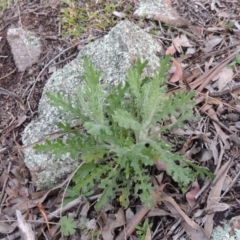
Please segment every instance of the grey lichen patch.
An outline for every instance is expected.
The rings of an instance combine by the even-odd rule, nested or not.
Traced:
[[[46,92],[56,93],[59,92],[66,98],[69,94],[74,98],[79,87],[83,86],[82,82],[83,68],[83,57],[87,56],[97,69],[102,71],[102,83],[110,87],[124,81],[128,69],[135,61],[139,56],[142,60],[149,59],[149,66],[144,74],[152,76],[154,70],[159,67],[159,59],[156,55],[157,52],[161,52],[162,48],[153,38],[138,27],[128,21],[123,21],[117,25],[103,38],[89,44],[82,49],[76,59],[67,65],[62,69],[54,73],[45,85],[42,97],[40,101],[38,111],[39,115],[37,119],[32,121],[26,128],[22,138],[24,145],[28,145],[46,137],[52,133],[58,131],[57,123],[60,121],[64,122],[64,116],[67,116],[67,113],[62,113],[56,108],[50,105],[49,101],[46,97]],[[53,156],[37,152],[32,149],[25,150],[25,162],[30,170],[34,171],[34,181],[38,188],[47,188],[57,183],[58,180],[74,170],[79,163],[80,159],[75,160],[71,159],[67,156],[56,161]]]
[[[10,28],[7,33],[7,38],[10,45],[11,46],[11,50],[13,54],[15,63],[19,71],[23,71],[28,67],[32,65],[37,62],[39,57],[41,53],[41,42],[40,38],[36,36],[33,32],[28,31],[21,28]]]
[[[213,240],[239,240],[240,238],[240,222],[239,217],[235,217],[228,221],[225,221],[223,225],[224,226],[218,226],[213,229],[210,239]],[[185,237],[181,237],[180,240],[191,240],[191,238],[187,236]]]
[[[234,217],[229,221],[225,221],[224,225],[223,226],[219,226],[213,229],[212,235],[211,238],[213,240],[236,240],[240,239],[240,222],[239,217]]]
[[[82,50],[78,56],[78,58],[82,58],[83,56],[87,55],[97,68],[103,71],[103,76],[104,82],[111,85],[115,85],[119,83],[124,81],[127,70],[136,60],[138,58],[149,61],[149,67],[144,74],[153,75],[153,70],[159,67],[158,57],[156,55],[157,52],[162,52],[162,48],[151,36],[147,34],[141,29],[128,21],[122,21],[112,29],[107,36],[104,37],[103,41],[97,41],[93,43],[91,47],[87,47]]]
[[[175,26],[184,26],[188,25],[187,21],[181,18],[173,8],[171,7],[170,2],[168,2],[161,0],[150,0],[152,1],[146,0],[139,0],[139,5],[137,9],[134,13],[134,15],[143,18],[153,19],[159,21]]]
[[[170,11],[169,13],[168,5],[166,5],[166,3],[160,0],[154,0],[150,1],[146,0],[140,0],[139,5],[139,6],[135,12],[133,13],[136,15],[142,17],[146,16],[147,18],[151,18],[152,14],[160,11],[160,13],[164,15],[168,16],[172,18],[174,18],[174,15],[173,17]]]

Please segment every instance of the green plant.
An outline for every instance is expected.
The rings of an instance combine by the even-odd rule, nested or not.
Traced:
[[[77,225],[73,218],[71,217],[64,216],[63,218],[62,216],[59,222],[61,227],[61,231],[64,236],[66,236],[73,235],[76,231]]]
[[[1,18],[3,14],[4,11],[10,7],[13,2],[13,0],[0,0],[0,24],[2,22]]]
[[[143,226],[138,226],[135,228],[136,230],[137,235],[140,240],[145,240],[146,236],[146,235],[148,228],[151,229],[152,225],[153,224],[149,224],[149,219],[147,218],[142,225]]]
[[[234,21],[231,21],[227,24],[222,24],[222,27],[226,30],[228,30],[234,27],[235,23]]]
[[[87,239],[91,240],[92,239],[101,239],[101,230],[99,229],[89,229],[89,227],[87,227],[87,222],[89,222],[89,219],[84,218],[80,218],[81,226],[81,231],[82,235],[87,235]]]
[[[3,11],[9,8],[11,4],[13,1],[14,0],[6,0],[8,1],[4,0],[0,0],[0,10]]]
[[[61,8],[61,20],[63,27],[64,36],[78,36],[86,31],[95,29],[96,30],[105,31],[109,29],[115,25],[117,21],[112,14],[114,11],[118,11],[123,8],[130,12],[131,8],[130,9],[131,5],[122,6],[122,1],[115,3],[110,2],[112,1],[101,0],[97,3],[91,0],[87,0],[79,4],[76,0],[59,0],[67,5]]]
[[[236,66],[238,64],[240,64],[240,54],[238,53],[237,53],[234,61],[231,62],[228,66],[228,68],[232,68]]]
[[[200,174],[202,178],[208,173],[205,169],[185,160],[177,153],[172,152],[172,146],[156,136],[160,134],[165,133],[174,126],[181,126],[185,120],[193,119],[192,107],[195,103],[192,99],[194,92],[179,92],[174,96],[166,98],[165,94],[167,89],[165,85],[166,79],[165,75],[170,67],[170,55],[164,59],[160,59],[160,70],[155,72],[153,78],[142,77],[144,69],[147,65],[147,61],[142,62],[138,59],[133,67],[128,70],[125,84],[121,84],[110,90],[104,85],[100,83],[101,72],[95,70],[93,65],[85,57],[84,62],[85,72],[83,76],[85,86],[78,90],[76,100],[69,96],[65,100],[60,93],[56,95],[46,93],[52,104],[64,112],[68,112],[68,120],[75,119],[75,127],[60,122],[59,126],[62,130],[71,135],[66,139],[58,139],[53,142],[47,140],[44,145],[37,145],[35,149],[54,154],[57,159],[67,153],[74,159],[80,157],[83,161],[72,180],[76,184],[70,191],[72,197],[81,195],[90,196],[96,187],[102,189],[102,194],[95,206],[98,211],[119,193],[119,201],[124,207],[128,207],[130,194],[134,197],[139,197],[146,206],[150,207],[152,199],[150,192],[153,188],[151,184],[151,178],[148,173],[156,161],[167,163],[167,172],[181,188],[186,188],[191,181]],[[160,128],[159,132],[151,133],[152,125]],[[173,123],[169,123],[172,115],[178,120]]]

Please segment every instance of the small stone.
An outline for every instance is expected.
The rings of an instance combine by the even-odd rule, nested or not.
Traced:
[[[155,20],[160,21],[173,26],[178,27],[188,26],[189,24],[186,20],[179,16],[175,9],[171,7],[170,1],[160,0],[150,0],[152,1],[146,0],[141,0],[139,1],[139,5],[138,7],[134,13],[135,16],[142,18],[146,18]]]
[[[34,32],[27,31],[21,28],[10,28],[7,33],[7,39],[11,48],[12,53],[14,57],[14,59],[16,66],[20,72],[22,72],[26,70],[26,68],[31,66],[38,61],[39,57],[41,53],[41,43],[40,38],[37,37]]]

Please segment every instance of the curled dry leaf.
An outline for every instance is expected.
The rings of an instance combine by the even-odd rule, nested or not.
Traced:
[[[169,47],[168,48],[166,51],[166,55],[171,54],[171,55],[175,54],[176,50],[176,48],[172,45]]]
[[[200,188],[197,180],[193,182],[191,188],[191,190],[190,191],[186,193],[186,199],[190,207],[192,207],[196,204],[196,200],[195,197],[200,190]]]
[[[183,35],[176,37],[173,41],[173,43],[178,52],[180,53],[184,52],[182,50],[182,47],[193,47],[190,43],[186,35],[185,34],[181,34]]]
[[[182,79],[183,73],[183,72],[182,68],[180,64],[177,60],[173,58],[172,61],[173,61],[173,65],[174,65],[176,69],[174,73],[170,79],[169,81],[174,83],[177,82]]]

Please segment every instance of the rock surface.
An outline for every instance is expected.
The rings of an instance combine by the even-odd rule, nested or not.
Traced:
[[[188,22],[179,16],[177,12],[173,9],[171,5],[171,1],[167,0],[150,0],[152,1],[146,0],[139,0],[139,5],[137,9],[134,13],[135,16],[141,17],[145,17],[149,19],[157,20],[176,27],[188,26]]]
[[[41,53],[41,43],[40,38],[39,38],[32,32],[24,30],[21,28],[10,28],[7,33],[7,39],[11,47],[12,55],[13,53],[15,63],[18,69],[18,71],[23,72],[27,67],[31,66],[38,61],[39,57]]]
[[[25,129],[22,138],[24,145],[28,145],[46,137],[49,134],[58,130],[57,123],[62,120],[64,116],[56,108],[51,106],[45,95],[46,92],[54,93],[59,92],[65,97],[70,93],[73,97],[82,81],[81,77],[83,73],[83,57],[87,56],[97,69],[102,71],[102,82],[111,86],[124,81],[127,70],[139,56],[142,60],[149,59],[149,66],[144,73],[151,76],[153,72],[159,65],[159,58],[156,54],[163,51],[160,44],[154,40],[151,36],[129,21],[125,20],[116,25],[107,35],[100,39],[85,46],[80,52],[77,58],[63,68],[54,73],[48,81],[45,86],[42,97],[40,101],[38,111],[39,115],[37,119],[32,121]],[[47,189],[60,182],[64,177],[75,169],[80,160],[73,160],[66,156],[56,161],[53,156],[40,153],[36,153],[32,148],[25,151],[25,165],[29,168],[32,175],[32,180],[39,189]]]

